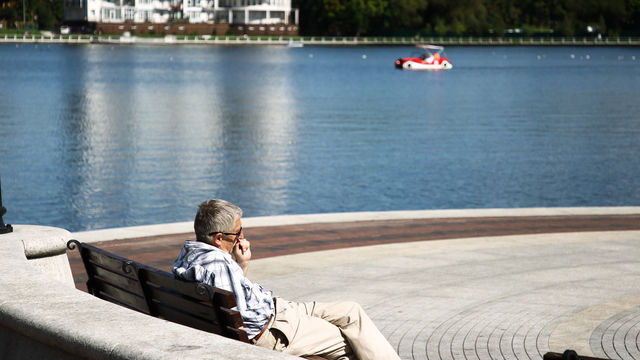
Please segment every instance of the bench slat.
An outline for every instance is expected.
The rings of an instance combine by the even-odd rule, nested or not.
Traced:
[[[158,316],[167,320],[198,329],[222,335],[229,338],[246,342],[249,342],[247,334],[244,330],[239,330],[235,328],[227,326],[222,326],[218,323],[209,322],[200,318],[194,317],[172,308],[164,306],[158,306],[157,308]]]
[[[147,280],[150,282],[191,297],[201,300],[210,301],[209,294],[205,293],[200,295],[194,293],[194,288],[197,283],[193,282],[188,282],[181,280],[178,282],[173,281],[175,275],[158,270],[156,271],[144,269],[148,271],[147,275]],[[211,291],[213,292],[213,301],[223,307],[229,308],[230,309],[237,306],[235,295],[230,291],[218,288],[211,287]]]
[[[156,308],[159,317],[164,318],[164,319],[201,330],[220,334],[223,332],[223,328],[217,323],[212,322],[205,318],[199,317],[195,317],[190,314],[174,308],[161,305]]]
[[[147,270],[147,280],[150,282],[199,300],[211,301],[210,294],[206,293],[200,295],[194,292],[194,289],[197,284],[196,282],[187,282],[181,279],[176,282],[174,275],[165,272],[161,273],[161,270],[155,271]],[[210,290],[213,294],[213,301],[223,307],[230,309],[237,306],[235,295],[230,291],[218,288],[210,287]],[[166,276],[171,276],[171,278],[163,277],[167,274]]]
[[[247,343],[251,343],[245,330],[243,329],[239,329],[235,328],[227,327],[224,336],[230,338],[241,341]]]
[[[196,303],[192,302],[178,294],[165,291],[161,289],[150,287],[152,297],[155,301],[156,310],[160,311],[158,307],[163,306],[167,306],[178,309],[192,316],[206,319],[211,322],[218,323],[224,327],[228,326],[235,328],[243,326],[242,320],[239,313],[229,309],[221,308],[217,312],[209,302],[201,303]]]
[[[205,302],[201,303],[191,301],[180,294],[176,293],[171,293],[163,289],[151,287],[148,288],[157,305],[175,307],[193,316],[209,319],[214,322],[218,322],[216,313],[210,303]]]
[[[122,267],[125,262],[131,261],[128,259],[108,252],[91,245],[82,243],[82,254],[83,259],[88,259],[93,262],[102,265],[103,267],[111,269],[115,271],[123,273]]]
[[[94,289],[94,295],[100,298],[148,314],[149,310],[145,299],[135,294],[120,288],[113,286],[106,282],[97,281],[93,283]]]
[[[154,269],[150,269],[147,267],[141,267],[141,270],[147,282],[170,290],[192,298],[199,301],[210,301],[210,296],[205,292],[199,294],[195,289],[197,285],[197,282],[188,282],[181,279],[177,278],[172,274],[161,270]]]
[[[142,287],[138,281],[125,275],[122,273],[116,273],[112,271],[102,268],[92,263],[91,265],[94,276],[95,281],[103,282],[107,282],[115,286],[126,289],[131,292],[143,297]]]

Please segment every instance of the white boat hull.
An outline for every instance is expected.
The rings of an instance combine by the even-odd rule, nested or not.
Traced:
[[[452,67],[451,63],[446,60],[439,64],[430,64],[420,63],[412,61],[407,61],[402,64],[402,68],[408,70],[432,70],[447,69],[451,69]]]

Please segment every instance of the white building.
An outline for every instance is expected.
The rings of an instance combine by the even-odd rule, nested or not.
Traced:
[[[83,22],[97,24],[113,24],[129,22],[134,23],[167,23],[173,20],[187,21],[192,24],[248,24],[267,24],[298,24],[299,14],[298,9],[291,9],[291,0],[64,0],[64,21],[70,23],[78,23]]]

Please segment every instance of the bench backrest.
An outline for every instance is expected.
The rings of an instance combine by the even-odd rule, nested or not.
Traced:
[[[243,324],[239,311],[231,310],[237,305],[233,293],[204,283],[188,282],[176,277],[172,274],[135,261],[130,260],[88,244],[70,240],[66,246],[71,250],[78,248],[88,276],[87,287],[90,293],[100,298],[137,311],[194,328],[245,342],[249,342],[246,332],[242,328]]]

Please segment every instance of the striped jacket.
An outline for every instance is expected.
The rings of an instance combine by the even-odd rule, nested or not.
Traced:
[[[206,283],[212,286],[234,292],[238,310],[242,317],[245,329],[250,339],[256,336],[266,324],[270,317],[274,312],[274,303],[271,291],[267,290],[245,277],[242,269],[229,253],[210,245],[200,242],[186,241],[172,268],[173,273],[177,276],[189,281],[197,281]]]

